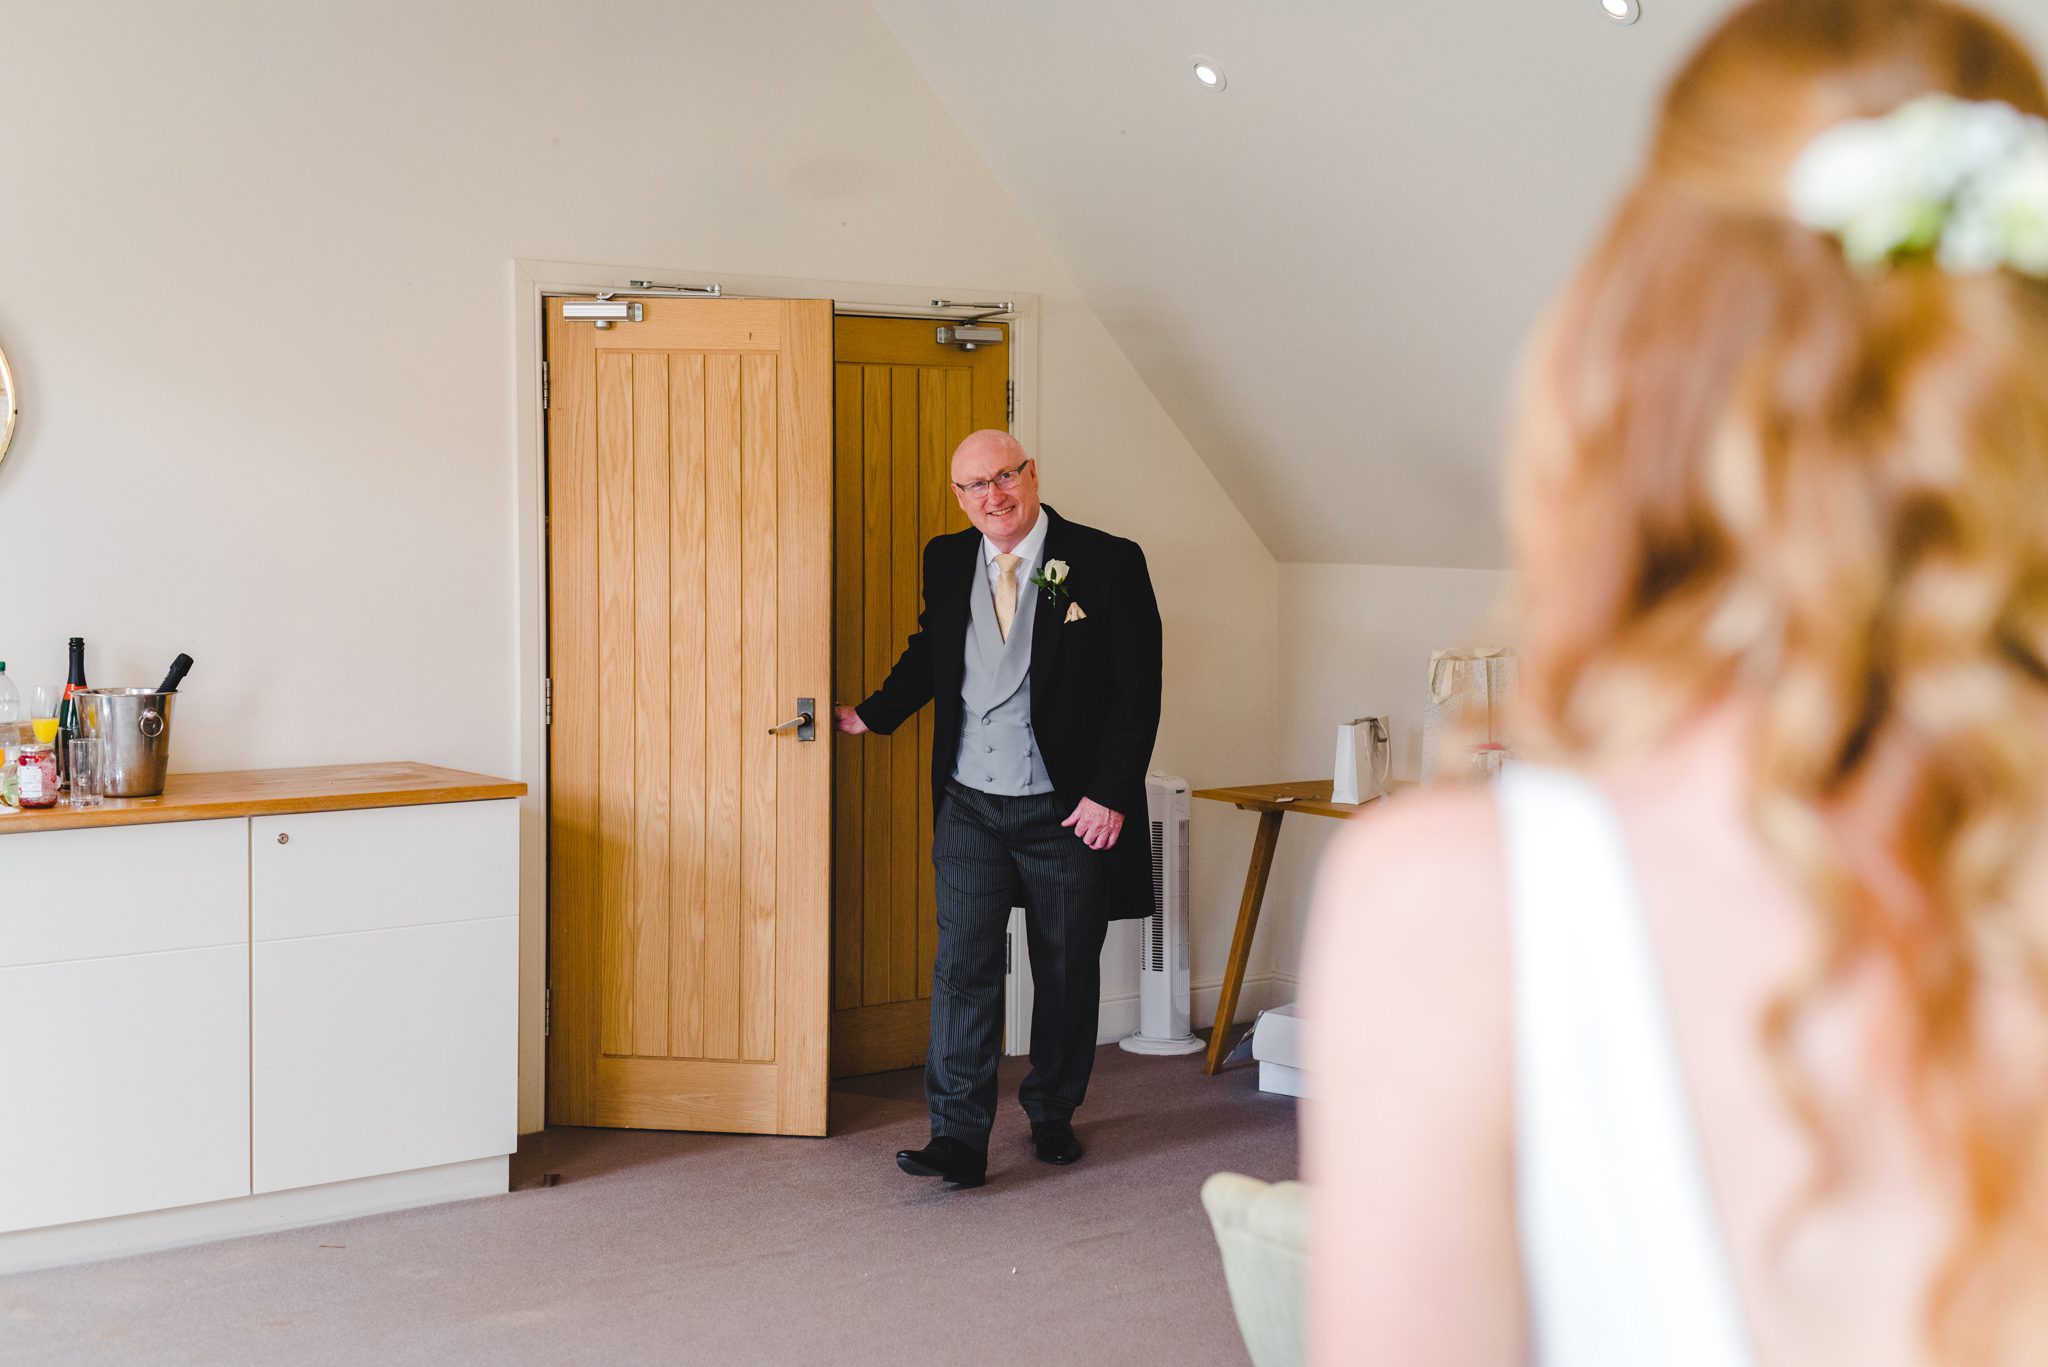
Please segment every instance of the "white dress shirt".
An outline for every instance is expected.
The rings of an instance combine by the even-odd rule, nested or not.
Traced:
[[[1049,526],[1049,519],[1042,505],[1032,528],[1011,552],[1022,558],[1017,570],[1020,597],[1031,588],[1027,577],[1037,567]],[[992,594],[1001,574],[995,558],[1001,553],[988,537],[983,535],[982,550],[987,580]]]

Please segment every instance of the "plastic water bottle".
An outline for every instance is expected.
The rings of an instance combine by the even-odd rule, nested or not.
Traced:
[[[19,807],[17,766],[16,762],[20,739],[20,718],[21,704],[19,692],[6,672],[5,662],[0,660],[0,808]]]
[[[12,760],[12,751],[18,746],[20,739],[21,698],[19,692],[6,671],[6,663],[0,660],[0,752],[0,760]]]

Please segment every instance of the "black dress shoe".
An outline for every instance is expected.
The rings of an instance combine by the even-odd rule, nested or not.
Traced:
[[[1075,1162],[1082,1156],[1083,1150],[1069,1122],[1061,1121],[1031,1122],[1031,1133],[1034,1150],[1039,1160],[1050,1164],[1065,1165]]]
[[[951,1136],[938,1136],[922,1149],[899,1151],[895,1158],[900,1169],[911,1175],[940,1177],[949,1185],[964,1188],[978,1187],[984,1184],[986,1175],[986,1154]]]

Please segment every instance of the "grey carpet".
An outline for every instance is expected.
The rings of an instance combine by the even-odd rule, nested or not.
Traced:
[[[1067,1170],[1036,1163],[1014,1097],[1023,1063],[1006,1059],[987,1188],[959,1192],[896,1171],[892,1152],[925,1142],[920,1076],[912,1071],[844,1081],[833,1090],[831,1138],[815,1140],[559,1128],[527,1139],[514,1161],[511,1195],[0,1279],[0,1362],[9,1367],[245,1367],[320,1367],[324,1364],[825,1364],[1245,1364],[1198,1190],[1207,1174],[1227,1168],[1274,1181],[1297,1175],[1295,1103],[1257,1091],[1253,1066],[1203,1078],[1200,1057],[1138,1058],[1111,1046],[1100,1050],[1089,1101],[1076,1120],[1087,1156]]]

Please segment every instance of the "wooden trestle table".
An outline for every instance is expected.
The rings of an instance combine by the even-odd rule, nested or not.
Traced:
[[[1283,818],[1289,812],[1346,819],[1366,809],[1377,798],[1358,804],[1332,802],[1333,782],[1329,779],[1195,790],[1193,797],[1231,803],[1240,809],[1260,813],[1233,939],[1205,1061],[1204,1074],[1217,1074],[1227,1049],[1226,1041],[1240,992]]]

